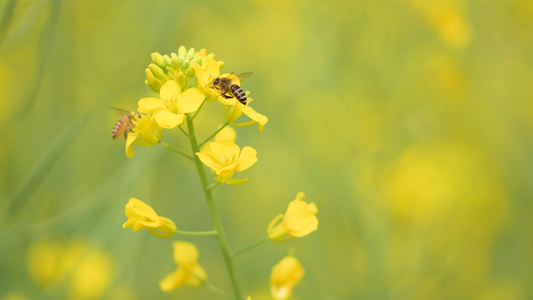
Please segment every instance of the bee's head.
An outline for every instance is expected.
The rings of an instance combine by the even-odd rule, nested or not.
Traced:
[[[218,85],[220,80],[220,78],[216,78],[213,82],[213,85]]]

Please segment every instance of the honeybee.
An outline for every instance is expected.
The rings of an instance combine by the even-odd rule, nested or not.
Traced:
[[[235,97],[242,104],[246,105],[247,101],[247,98],[245,93],[239,85],[233,82],[233,80],[229,77],[233,76],[237,76],[242,82],[254,74],[252,72],[248,72],[238,75],[234,75],[232,73],[227,77],[216,77],[212,83],[212,87],[215,89],[220,90],[221,96],[227,99]]]
[[[128,133],[132,131],[133,125],[133,119],[134,113],[121,109],[113,107],[111,107],[119,112],[120,112],[121,117],[120,118],[116,123],[113,128],[112,131],[112,138],[114,139],[116,138],[123,133],[124,133],[124,137],[127,138]]]

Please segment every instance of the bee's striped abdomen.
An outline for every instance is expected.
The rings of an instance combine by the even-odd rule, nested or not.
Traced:
[[[242,89],[241,87],[236,84],[232,84],[230,88],[232,93],[238,101],[245,105],[246,105],[247,101],[247,98],[245,93]]]
[[[131,115],[124,115],[119,119],[115,125],[112,130],[112,138],[114,139],[120,135],[120,134],[124,133],[124,134],[126,138],[127,134],[131,129],[131,119],[132,119]]]

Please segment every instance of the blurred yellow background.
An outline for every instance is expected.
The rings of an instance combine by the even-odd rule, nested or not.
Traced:
[[[292,248],[307,272],[291,299],[532,299],[533,257],[532,179],[533,87],[533,3],[529,1],[396,0],[324,1],[117,1],[1,0],[0,5],[0,167],[0,299],[218,299],[207,290],[183,287],[167,295],[159,290],[158,281],[175,269],[169,241],[120,227],[125,220],[124,207],[130,196],[144,200],[183,230],[212,230],[212,225],[193,164],[161,147],[137,147],[134,158],[125,157],[123,139],[111,140],[111,130],[118,117],[110,106],[135,110],[139,98],[155,95],[144,82],[151,52],[176,53],[180,45],[203,49],[225,62],[223,72],[255,72],[242,86],[252,93],[254,109],[270,118],[262,134],[254,126],[238,129],[237,144],[255,147],[260,161],[244,173],[250,180],[242,186],[219,186],[215,192],[232,250],[240,249],[263,237],[269,221],[283,211],[300,190],[319,207],[319,230],[306,237],[281,244],[272,242],[237,257],[236,265],[245,295],[252,295],[252,300],[270,299],[268,283],[270,269]],[[195,243],[210,281],[225,290],[232,290],[215,237],[177,237]],[[189,145],[178,133],[165,133],[169,143],[188,151]],[[214,128],[199,124],[199,136],[207,136]],[[213,106],[212,117],[222,119],[221,106]]]

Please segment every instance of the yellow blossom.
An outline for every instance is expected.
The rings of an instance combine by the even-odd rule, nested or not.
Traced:
[[[198,64],[194,65],[197,81],[198,88],[204,91],[207,97],[206,100],[217,100],[226,106],[226,112],[228,107],[231,107],[225,117],[226,120],[233,125],[243,127],[258,123],[260,131],[262,131],[264,126],[268,121],[267,117],[257,112],[249,106],[249,103],[253,101],[253,98],[248,97],[249,92],[245,93],[248,98],[248,105],[240,103],[235,97],[227,99],[221,95],[220,90],[214,89],[212,84],[215,79],[221,77],[226,77],[231,79],[234,84],[240,85],[240,81],[239,77],[233,74],[220,74],[220,69],[224,62],[217,62],[211,57],[206,57],[202,66]],[[240,123],[234,123],[243,113],[253,120],[251,121]]]
[[[184,284],[196,287],[202,285],[202,282],[206,280],[207,276],[204,270],[197,262],[199,254],[197,248],[192,243],[181,241],[174,241],[173,246],[174,250],[173,255],[174,260],[178,266],[177,270],[175,272],[168,275],[160,282],[160,288],[167,293]]]
[[[128,219],[122,226],[124,228],[131,227],[134,232],[144,228],[149,230],[149,232],[156,236],[163,238],[168,238],[175,234],[177,230],[174,222],[168,218],[159,216],[152,208],[140,200],[131,197],[125,207],[125,213]]]
[[[272,268],[270,279],[270,288],[272,297],[277,300],[284,300],[289,299],[293,289],[299,282],[305,273],[303,268],[299,261],[295,258],[291,256],[288,256],[284,258]]]
[[[220,183],[237,184],[246,182],[248,178],[242,179],[231,179],[235,171],[244,171],[253,165],[257,160],[257,151],[251,147],[246,146],[241,150],[239,146],[234,143],[235,137],[234,129],[227,127],[215,136],[215,142],[208,142],[202,147],[201,152],[196,153],[199,159],[215,173],[215,180]]]
[[[302,200],[305,194],[301,192],[299,192],[294,200],[289,203],[288,208],[284,216],[282,213],[272,220],[268,227],[267,231],[270,238],[275,241],[284,241],[296,237],[302,237],[307,235],[316,230],[318,226],[318,218],[314,215],[318,213],[318,209],[314,203],[309,204]]]
[[[126,141],[126,156],[131,157],[135,154],[132,148],[132,144],[144,146],[150,146],[158,143],[161,138],[162,134],[161,128],[153,118],[152,116],[148,115],[143,115],[140,120],[134,121],[135,125],[131,132],[128,133]]]
[[[138,107],[138,111],[140,112],[152,114],[157,123],[163,128],[170,129],[180,125],[185,121],[185,113],[195,112],[201,105],[205,98],[202,92],[195,88],[186,89],[184,92],[180,92],[185,86],[178,86],[177,82],[173,80],[169,80],[160,88],[160,98],[143,98],[139,100]]]
[[[81,240],[54,241],[46,239],[42,240],[33,241],[30,246],[27,253],[26,260],[29,274],[44,291],[57,292],[57,288],[62,287],[66,287],[70,296],[69,299],[101,299],[108,289],[113,275],[113,259],[109,253],[102,249],[100,249]]]
[[[220,76],[220,70],[223,64],[221,61],[217,62],[214,58],[210,57],[206,57],[203,65],[197,64],[193,65],[197,79],[197,84],[198,88],[204,92],[208,98],[206,99],[211,101],[216,100],[220,98],[225,99],[220,95],[220,91],[213,88],[212,84],[214,80]]]

